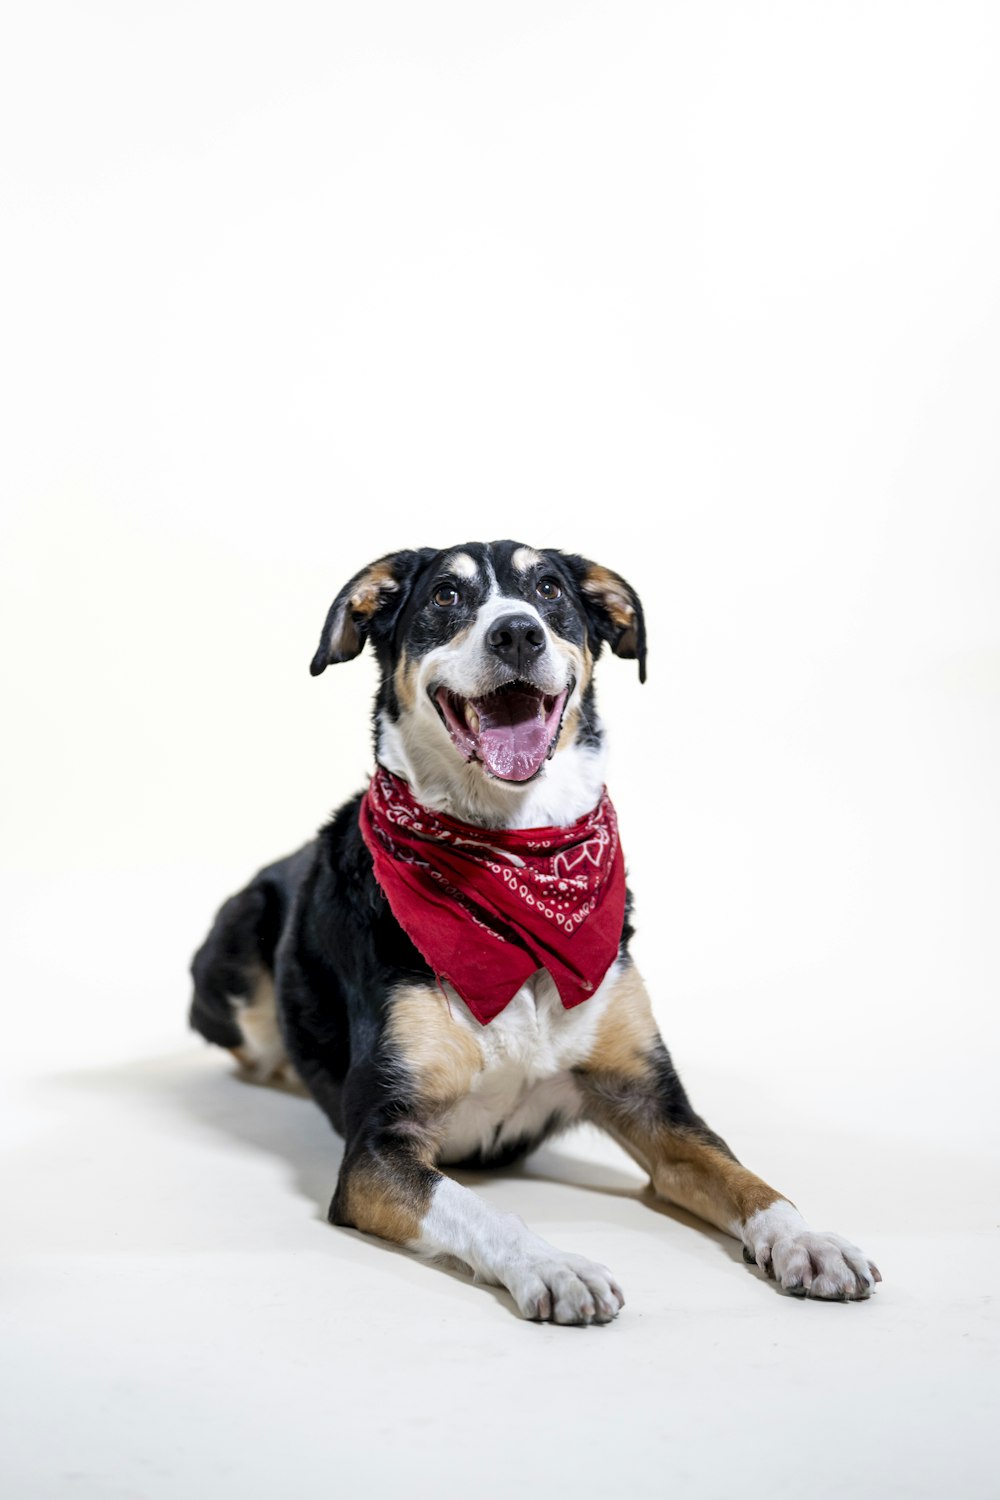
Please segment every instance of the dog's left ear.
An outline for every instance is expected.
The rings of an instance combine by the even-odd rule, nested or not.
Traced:
[[[643,609],[636,591],[619,575],[600,565],[578,556],[567,557],[564,553],[561,560],[569,566],[583,599],[591,627],[599,643],[607,641],[613,653],[623,658],[637,660],[640,683],[646,681],[646,636]]]
[[[318,648],[310,664],[311,675],[319,676],[327,666],[354,659],[361,651],[370,634],[376,639],[387,637],[406,598],[412,581],[420,567],[434,555],[433,551],[425,549],[420,551],[402,551],[384,556],[361,570],[342,588],[329,609]]]

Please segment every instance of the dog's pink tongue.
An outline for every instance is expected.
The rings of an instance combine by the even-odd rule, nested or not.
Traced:
[[[487,768],[498,778],[513,781],[525,781],[537,772],[545,760],[550,738],[545,718],[542,699],[533,693],[508,690],[475,701],[474,705],[480,719],[478,746],[480,756]]]

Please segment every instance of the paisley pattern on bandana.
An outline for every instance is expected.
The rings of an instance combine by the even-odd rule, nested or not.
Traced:
[[[484,1026],[502,1011],[523,983],[541,967],[550,972],[566,1009],[582,1003],[596,990],[618,953],[624,923],[625,873],[615,812],[605,789],[595,810],[570,826],[507,830],[477,828],[430,810],[415,800],[406,782],[379,765],[360,806],[360,830],[373,859],[376,878],[397,920],[438,978],[451,984]]]

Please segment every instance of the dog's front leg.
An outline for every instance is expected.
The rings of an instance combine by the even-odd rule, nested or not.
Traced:
[[[405,1122],[367,1125],[347,1150],[330,1212],[331,1221],[376,1235],[431,1258],[451,1258],[469,1268],[479,1280],[507,1288],[523,1317],[562,1324],[607,1323],[616,1316],[625,1300],[608,1269],[582,1257],[561,1252],[530,1231],[517,1216],[497,1211],[474,1192],[454,1182],[433,1166],[421,1127]]]
[[[792,1203],[738,1162],[727,1144],[694,1112],[655,1025],[645,988],[635,969],[628,966],[621,975],[585,1066],[577,1070],[588,1117],[608,1130],[649,1174],[655,1193],[743,1241],[745,1260],[758,1266],[788,1292],[822,1299],[859,1300],[867,1297],[881,1277],[877,1268],[853,1243],[834,1233],[813,1231]]]

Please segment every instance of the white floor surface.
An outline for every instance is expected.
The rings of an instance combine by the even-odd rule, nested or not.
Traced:
[[[783,1101],[721,1076],[700,1078],[701,1094],[727,1099],[726,1120],[745,1119],[740,1153],[766,1176],[772,1169],[808,1214],[860,1240],[883,1267],[885,1284],[867,1305],[818,1305],[785,1298],[742,1262],[738,1245],[652,1203],[635,1168],[612,1145],[586,1129],[541,1151],[522,1169],[467,1181],[557,1244],[611,1264],[628,1301],[614,1326],[581,1330],[523,1323],[505,1295],[323,1222],[340,1147],[309,1100],[240,1082],[225,1055],[194,1042],[173,1053],[21,1082],[10,1096],[17,1125],[5,1162],[2,1326],[5,1494],[17,1499],[358,1494],[368,1496],[636,1496],[985,1497],[998,1494],[997,1449],[989,1430],[996,1403],[995,1231],[981,1191],[991,1167],[973,1148],[950,1152],[837,1129],[797,1107],[794,1132],[783,1118]]]

